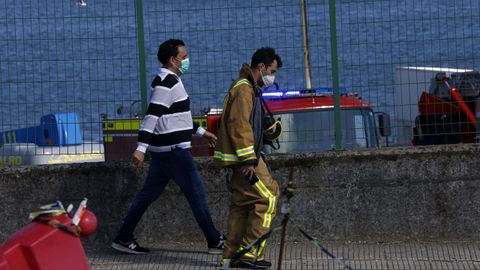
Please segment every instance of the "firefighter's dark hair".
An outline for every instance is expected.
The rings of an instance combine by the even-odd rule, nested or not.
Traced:
[[[278,66],[278,68],[282,67],[283,64],[281,58],[277,53],[276,55],[275,49],[274,49],[270,47],[263,47],[259,49],[253,54],[251,61],[251,67],[254,68],[260,63],[264,63],[266,67],[270,66],[276,59]]]
[[[178,54],[178,47],[181,46],[185,46],[185,44],[182,40],[176,39],[169,39],[161,44],[159,47],[157,54],[157,58],[163,65],[167,64],[170,57],[176,57]]]

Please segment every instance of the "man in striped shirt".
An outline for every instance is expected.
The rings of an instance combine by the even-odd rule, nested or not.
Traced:
[[[190,151],[192,134],[202,136],[209,141],[209,145],[215,147],[217,137],[193,122],[190,107],[190,100],[181,80],[180,76],[188,70],[189,64],[188,54],[183,41],[171,38],[160,45],[157,56],[163,66],[151,84],[152,88],[149,99],[149,106],[145,117],[140,127],[137,148],[133,155],[133,163],[138,166],[143,165],[145,152],[149,150],[152,158],[148,174],[144,186],[134,199],[117,237],[112,244],[112,248],[127,253],[138,254],[149,253],[148,249],[140,246],[136,241],[133,233],[137,224],[148,207],[158,198],[170,179],[174,180],[187,198],[195,218],[203,232],[208,244],[210,254],[222,254],[224,240],[223,236],[218,232],[213,224],[206,201],[205,190]]]

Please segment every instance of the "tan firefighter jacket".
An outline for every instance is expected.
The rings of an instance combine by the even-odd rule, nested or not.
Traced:
[[[222,166],[226,166],[238,164],[247,165],[257,165],[258,159],[262,145],[262,125],[263,111],[261,108],[261,103],[258,96],[259,90],[255,79],[253,78],[251,69],[247,64],[243,64],[240,73],[239,79],[233,82],[223,104],[223,111],[217,135],[218,139],[214,154],[214,159],[216,164]]]

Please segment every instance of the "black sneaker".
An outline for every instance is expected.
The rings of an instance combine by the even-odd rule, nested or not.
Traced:
[[[150,252],[150,250],[146,248],[142,247],[134,240],[128,242],[124,242],[117,239],[116,239],[112,242],[111,247],[114,249],[121,252],[132,254],[145,254]]]
[[[208,254],[218,255],[223,254],[223,250],[226,238],[224,235],[220,235],[219,241],[214,245],[208,245]]]

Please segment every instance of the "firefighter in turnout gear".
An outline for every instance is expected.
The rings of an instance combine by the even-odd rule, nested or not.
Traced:
[[[214,154],[214,160],[219,166],[232,168],[233,174],[230,181],[231,194],[228,221],[228,234],[223,255],[223,262],[229,261],[232,266],[252,268],[269,268],[272,264],[265,260],[265,241],[257,248],[245,254],[239,261],[231,262],[229,260],[233,254],[259,238],[269,230],[275,215],[279,189],[278,183],[272,178],[263,159],[260,154],[263,147],[264,133],[263,119],[265,113],[261,100],[261,89],[273,85],[276,72],[282,65],[282,61],[273,48],[261,48],[252,55],[251,65],[243,64],[239,78],[233,82],[223,104],[223,111],[218,132],[218,140]]]

